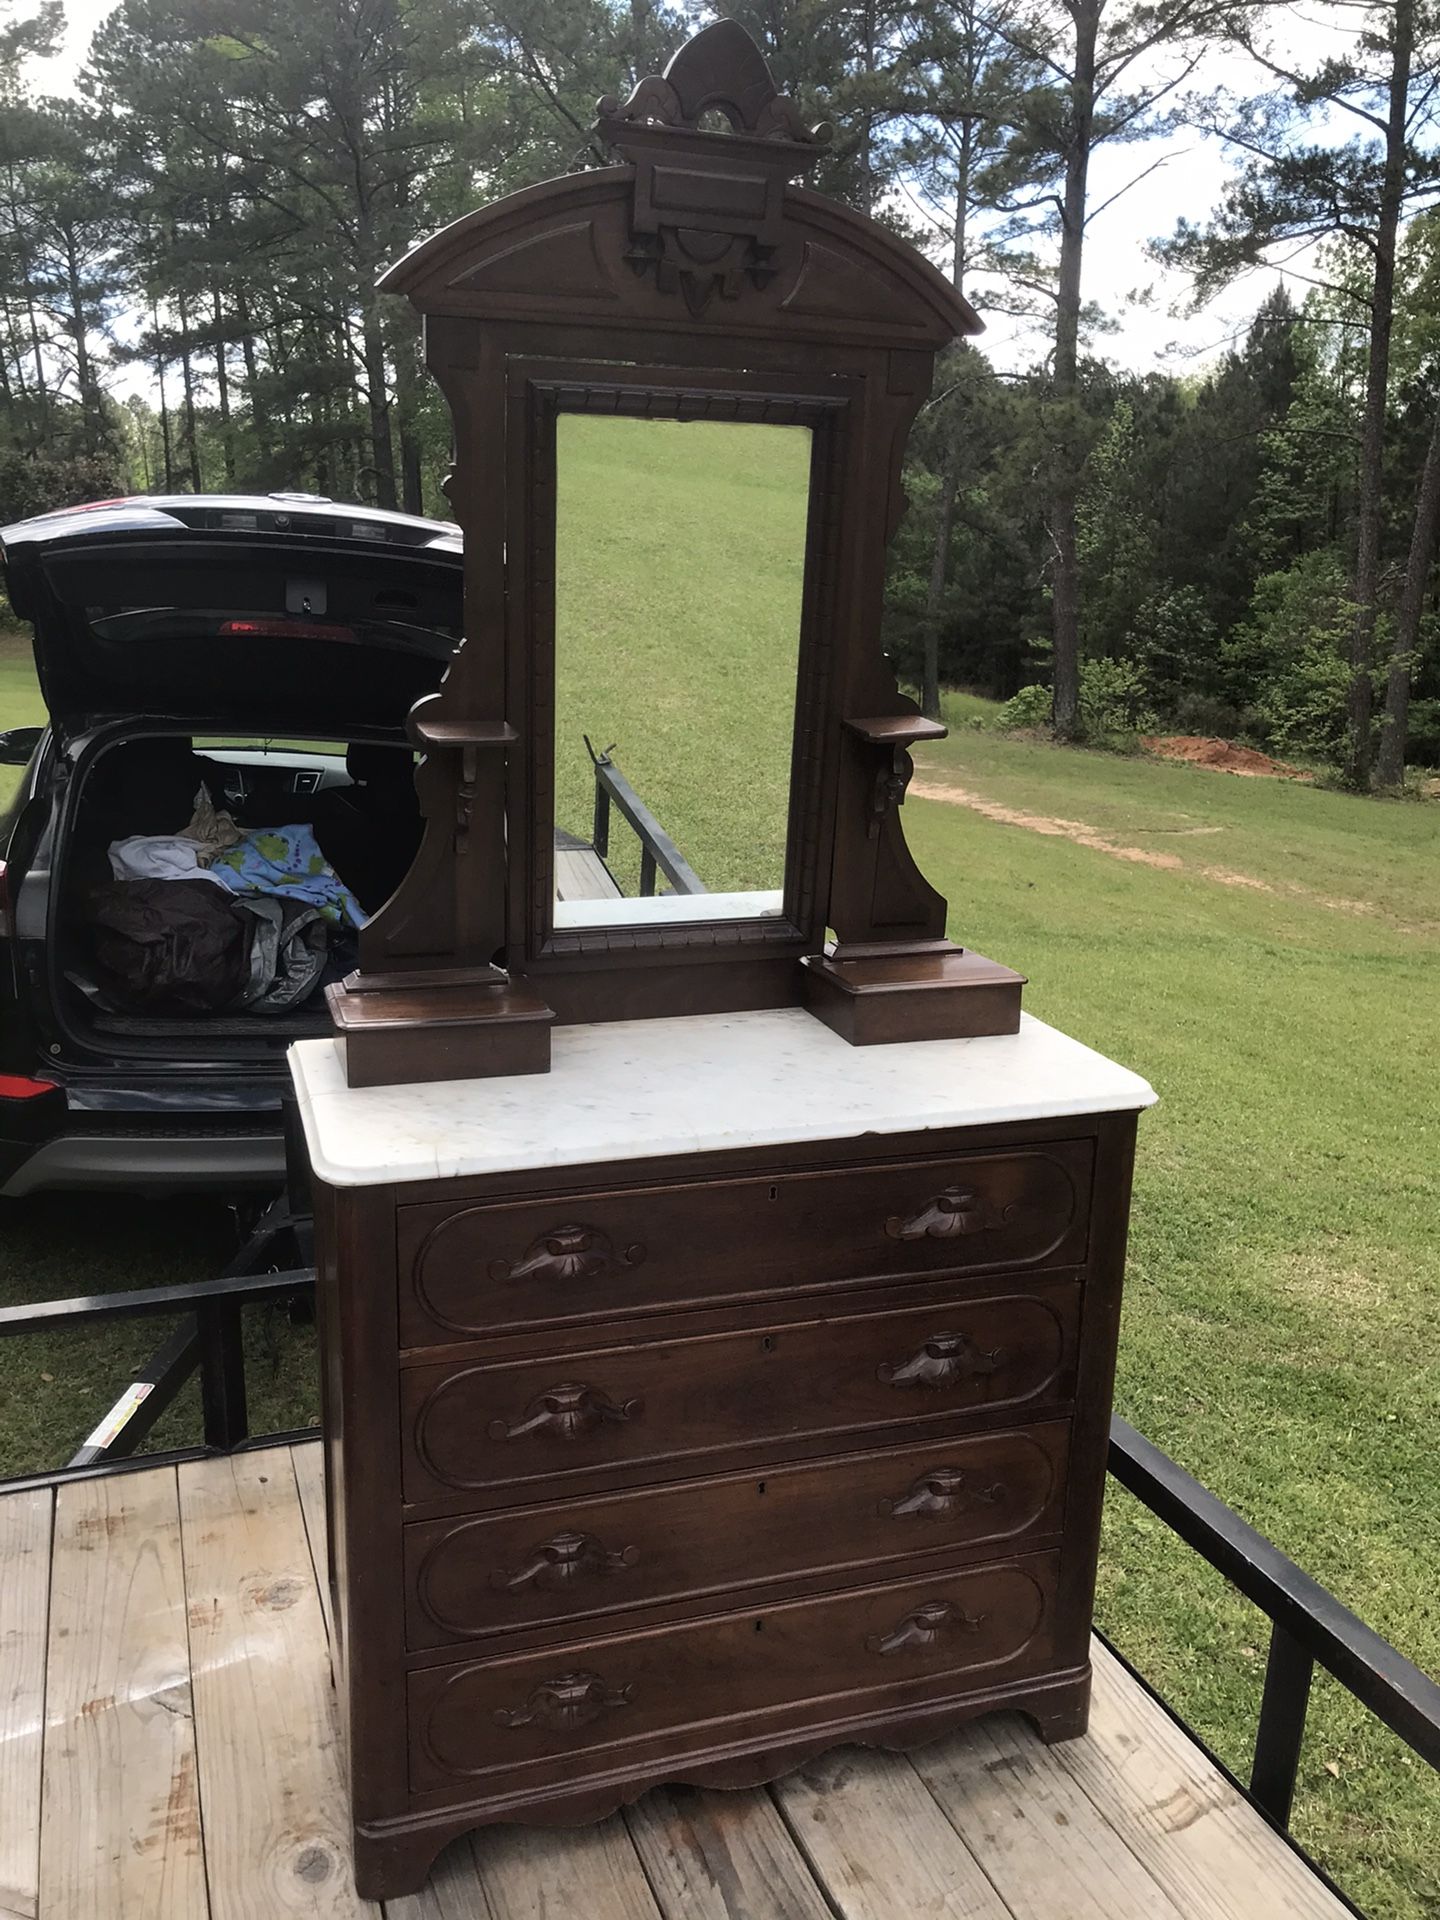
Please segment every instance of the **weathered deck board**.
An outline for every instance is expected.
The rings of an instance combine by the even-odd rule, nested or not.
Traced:
[[[832,1912],[769,1796],[762,1788],[726,1793],[674,1788],[654,1791],[626,1811],[626,1821],[652,1889],[667,1920],[729,1920],[741,1914],[745,1920],[829,1920]]]
[[[46,1658],[53,1497],[44,1490],[16,1494],[0,1533],[0,1722],[5,1737],[0,1738],[0,1912],[8,1920],[36,1920],[39,1895],[39,1853]]]
[[[1012,1920],[1009,1911],[977,1862],[912,1769],[903,1759],[864,1750],[846,1749],[827,1755],[777,1784],[771,1789],[799,1844],[843,1920],[957,1920]]]
[[[1095,1685],[1089,1736],[1054,1750],[1112,1829],[1124,1839],[1189,1920],[1342,1920],[1348,1911],[1298,1856],[1277,1839],[1261,1817],[1201,1755],[1191,1740],[1103,1646],[1095,1646]]]
[[[555,852],[555,884],[557,897],[565,901],[621,897],[621,891],[598,854],[592,849],[557,848]]]
[[[168,1470],[78,1481],[61,1489],[55,1511],[47,1672],[39,1910],[44,1920],[92,1920],[98,1915],[167,1920],[206,1920],[207,1907],[175,1473]]]
[[[5,1598],[0,1677],[0,1920],[381,1920],[353,1891],[323,1588],[325,1552],[321,1449],[308,1445],[76,1483],[58,1494],[0,1496],[0,1576]],[[420,1895],[386,1903],[383,1920],[1136,1920],[1342,1920],[1345,1909],[1104,1649],[1096,1647],[1097,1688],[1090,1736],[1049,1750],[1016,1718],[987,1721],[907,1757],[849,1749],[822,1758],[771,1788],[727,1793],[663,1789],[593,1829],[490,1828],[448,1847]]]
[[[597,1826],[570,1831],[512,1826],[490,1828],[476,1835],[472,1844],[477,1876],[495,1920],[607,1920],[661,1920],[624,1821],[617,1815]]]
[[[1053,1750],[1040,1745],[1028,1725],[1010,1716],[995,1716],[971,1729],[966,1738],[921,1749],[911,1756],[912,1765],[973,1853],[1017,1920],[1158,1920],[1180,1920],[1179,1911],[1126,1844],[1117,1846],[1115,1833]]]
[[[284,1449],[188,1463],[178,1473],[212,1920],[353,1920],[380,1912],[354,1891],[328,1643],[293,1467]]]

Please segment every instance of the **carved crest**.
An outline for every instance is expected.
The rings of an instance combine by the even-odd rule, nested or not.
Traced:
[[[762,287],[772,275],[771,258],[779,239],[785,183],[814,160],[832,135],[827,125],[808,129],[794,103],[779,93],[755,44],[737,22],[725,18],[702,31],[675,55],[662,75],[643,78],[625,103],[606,97],[598,105],[597,132],[636,169],[628,260],[638,274],[653,273],[662,292],[682,292],[692,313],[701,315],[716,294],[735,300],[747,285]],[[717,118],[728,124],[728,132],[713,127]]]

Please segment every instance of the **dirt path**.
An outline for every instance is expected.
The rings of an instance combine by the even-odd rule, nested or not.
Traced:
[[[1440,922],[1403,922],[1372,902],[1323,895],[1297,882],[1274,883],[1224,867],[1190,862],[1171,852],[1125,844],[1082,821],[1033,813],[1003,805],[962,787],[917,775],[908,790],[917,797],[964,807],[994,821],[1051,837],[1060,837],[1115,858],[1158,869],[1193,873],[1218,884],[1278,897],[1296,898],[1338,913],[1380,920],[1402,931],[1428,935],[1440,930]],[[1178,837],[1201,837],[1224,832],[1222,827],[1158,829]]]

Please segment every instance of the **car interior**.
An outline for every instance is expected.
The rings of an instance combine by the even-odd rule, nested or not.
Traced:
[[[212,1039],[232,1033],[288,1039],[329,1029],[321,987],[358,964],[358,926],[390,896],[414,859],[423,830],[410,747],[394,741],[331,742],[155,735],[118,741],[92,760],[75,799],[59,883],[58,967],[69,1012],[106,1035],[173,1037],[199,1021]]]

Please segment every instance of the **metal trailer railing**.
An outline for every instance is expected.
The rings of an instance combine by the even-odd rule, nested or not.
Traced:
[[[595,852],[603,862],[609,853],[612,809],[616,809],[638,837],[641,850],[640,897],[654,897],[658,874],[662,874],[676,894],[700,894],[708,891],[654,814],[650,811],[610,757],[614,746],[597,753],[587,734],[582,736],[593,765],[595,785],[592,840]]]

